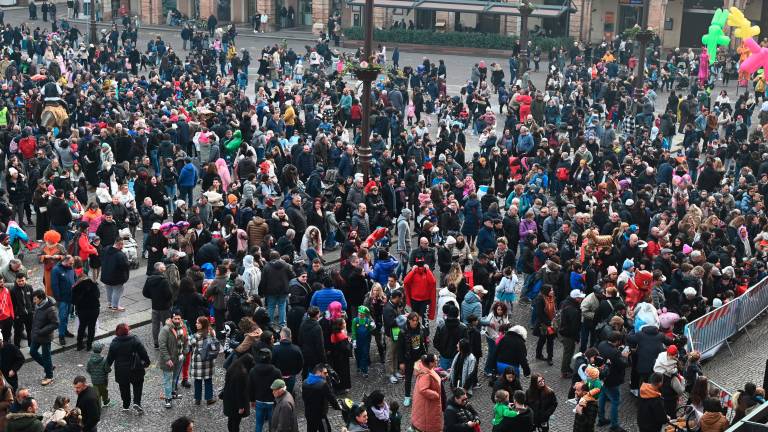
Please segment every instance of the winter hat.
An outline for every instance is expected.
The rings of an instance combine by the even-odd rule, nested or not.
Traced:
[[[357,310],[359,315],[361,314],[370,315],[370,311],[369,311],[368,307],[360,305]]]
[[[628,271],[629,270],[635,266],[632,260],[628,259],[625,259],[623,263],[622,268],[624,271]]]
[[[722,300],[718,298],[715,298],[713,301],[712,305],[714,308],[718,308],[722,306],[723,304]]]
[[[99,342],[95,342],[92,346],[92,351],[95,353],[100,353],[102,352],[104,347],[103,343]]]
[[[683,290],[684,295],[688,297],[695,296],[697,295],[697,291],[695,288],[691,287],[688,287]]]
[[[616,267],[614,266],[609,266],[607,269],[607,274],[618,273],[618,271]]]
[[[668,357],[676,357],[678,354],[678,349],[676,345],[671,345],[667,348],[666,352]]]
[[[683,254],[688,255],[693,251],[693,249],[690,245],[686,244],[684,244],[682,250]]]

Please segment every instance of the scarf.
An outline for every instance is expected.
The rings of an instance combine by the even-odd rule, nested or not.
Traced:
[[[377,419],[381,421],[389,421],[390,415],[390,410],[388,404],[384,403],[382,407],[381,408],[377,407],[371,407],[371,410],[374,414]]]

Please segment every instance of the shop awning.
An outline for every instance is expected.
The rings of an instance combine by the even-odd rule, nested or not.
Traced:
[[[395,8],[409,10],[414,9],[466,13],[478,13],[519,16],[519,3],[510,3],[476,0],[373,0],[374,6],[390,9]],[[553,5],[533,4],[534,8],[531,16],[542,18],[557,18],[570,10],[570,1],[562,5]],[[365,0],[347,0],[347,4],[351,6],[365,6]]]

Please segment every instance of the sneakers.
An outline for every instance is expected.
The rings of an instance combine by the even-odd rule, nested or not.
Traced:
[[[208,405],[212,405],[216,403],[218,401],[215,399],[209,399],[211,400],[207,400],[206,403]]]
[[[390,383],[394,384],[398,383],[399,380],[398,379],[395,375],[391,375],[389,378]]]
[[[123,407],[122,410],[124,412],[130,412],[131,408],[129,407]]]
[[[170,409],[172,408],[172,404],[170,399],[165,399],[164,406],[166,409]]]
[[[53,381],[53,379],[51,378],[46,378],[42,379],[41,382],[40,382],[42,386],[46,386],[52,383]]]
[[[144,414],[144,409],[138,404],[133,404],[133,408],[139,416]]]
[[[411,397],[405,397],[403,403],[403,404],[405,407],[409,407],[411,404]]]
[[[172,392],[172,399],[177,400],[183,399],[182,398],[182,396],[175,392]]]
[[[108,400],[102,404],[102,408],[107,408],[111,407],[115,405],[115,402],[110,400]]]

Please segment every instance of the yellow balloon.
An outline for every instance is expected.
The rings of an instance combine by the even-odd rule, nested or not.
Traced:
[[[728,26],[735,27],[734,34],[737,38],[744,39],[756,36],[761,33],[760,27],[756,25],[753,26],[750,20],[745,17],[742,11],[733,6],[729,8],[729,13],[727,21]]]

